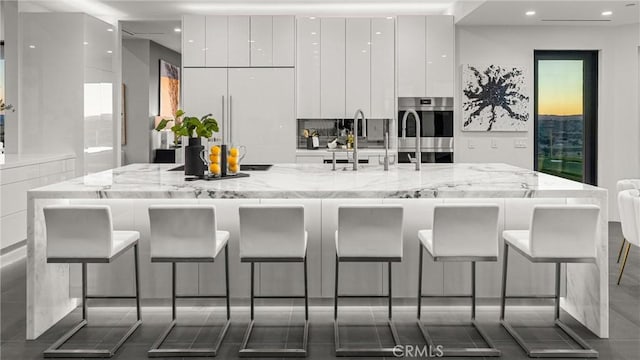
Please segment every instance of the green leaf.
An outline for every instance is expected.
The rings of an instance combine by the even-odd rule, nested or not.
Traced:
[[[184,115],[184,111],[180,109],[178,109],[175,114],[175,117],[176,119]]]
[[[155,130],[157,131],[161,131],[161,130],[165,129],[170,120],[171,119],[162,119],[160,123],[156,126]]]

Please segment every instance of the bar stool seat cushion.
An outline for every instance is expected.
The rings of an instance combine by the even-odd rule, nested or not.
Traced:
[[[111,258],[116,255],[125,250],[135,243],[140,237],[140,233],[137,231],[113,231]]]
[[[432,256],[433,256],[433,231],[431,230],[420,230],[418,233],[419,240],[421,241],[422,247],[423,245]]]
[[[530,242],[529,240],[530,234],[530,230],[508,230],[503,232],[503,237],[505,241],[509,243],[509,245],[515,247],[523,253],[531,257],[533,257],[530,246]]]

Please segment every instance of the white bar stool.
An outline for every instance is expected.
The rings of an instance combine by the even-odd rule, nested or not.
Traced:
[[[618,193],[618,202],[622,231],[624,237],[623,248],[626,243],[626,251],[619,272],[617,281],[617,285],[620,284],[627,261],[631,245],[640,246],[640,237],[638,224],[638,220],[640,217],[640,191],[636,190],[625,190]]]
[[[135,231],[114,231],[109,206],[76,206],[57,205],[44,207],[44,212],[47,240],[47,263],[82,263],[82,321],[59,339],[44,352],[44,358],[62,357],[111,358],[141,324],[141,314],[139,292],[138,259],[138,245],[139,233]],[[61,349],[59,348],[88,323],[87,316],[89,299],[136,299],[137,320],[118,341],[111,349]],[[109,263],[133,247],[134,251],[134,262],[135,296],[87,296],[87,263]]]
[[[640,179],[622,179],[617,182],[617,193],[620,194],[620,192],[627,190],[640,189]],[[621,221],[623,236],[623,240],[620,247],[617,259],[617,263],[621,262],[620,261],[626,245],[627,245],[626,236],[624,235],[625,231],[625,226],[621,217]],[[619,286],[621,275],[619,275],[618,284]],[[618,203],[619,213],[620,211],[620,204]],[[629,249],[631,247],[627,247],[627,254]],[[622,215],[619,216],[622,217]]]
[[[460,357],[475,356],[486,357],[501,356],[501,351],[496,348],[489,337],[481,328],[476,321],[476,262],[496,262],[498,257],[498,224],[499,206],[491,204],[458,204],[454,205],[439,205],[434,207],[433,230],[419,230],[418,235],[420,241],[419,258],[418,315],[417,324],[427,344],[431,349],[435,349],[435,344],[421,320],[422,298],[471,298],[472,303],[471,312],[471,324],[481,336],[488,347],[478,348],[455,348],[443,347],[442,356],[453,356]],[[423,253],[425,249],[435,262],[471,262],[471,295],[458,295],[454,296],[440,295],[424,295],[422,291]]]
[[[240,357],[307,357],[308,332],[309,328],[308,315],[307,239],[308,235],[305,228],[304,205],[247,205],[239,207],[240,241],[240,262],[249,262],[251,267],[250,314],[251,319],[244,336],[239,353]],[[301,348],[276,348],[256,349],[247,347],[249,342],[255,322],[254,317],[254,301],[256,299],[305,299],[305,317],[303,339]],[[304,267],[304,296],[258,296],[254,295],[255,271],[255,263],[288,263],[291,262],[302,262]]]
[[[394,347],[366,348],[353,348],[341,347],[338,320],[338,298],[371,298],[388,297],[388,324],[396,347],[400,343],[396,328],[392,320],[392,262],[401,262],[403,255],[403,239],[402,235],[403,227],[403,207],[396,205],[351,205],[338,207],[338,229],[335,234],[336,250],[336,259],[334,301],[334,324],[335,350],[336,356],[383,356],[394,357]],[[383,262],[388,264],[388,295],[339,295],[339,266],[340,262]]]
[[[215,205],[153,205],[149,207],[151,263],[171,263],[172,273],[172,321],[161,335],[154,343],[148,353],[148,357],[195,357],[216,356],[225,337],[230,324],[229,277],[229,265],[228,246],[229,232],[218,230],[217,225]],[[177,324],[176,307],[176,299],[213,299],[222,298],[226,299],[226,320],[212,348],[161,348],[162,344]],[[176,263],[197,263],[214,262],[216,258],[224,248],[225,264],[225,282],[226,286],[225,295],[176,295]]]
[[[590,347],[584,340],[560,320],[560,303],[561,263],[591,263],[596,261],[596,243],[600,208],[594,205],[538,205],[533,208],[530,230],[511,230],[503,232],[504,244],[504,256],[502,280],[501,308],[500,319],[502,325],[530,357],[569,357],[592,358],[598,357],[598,352]],[[529,346],[513,327],[505,319],[505,305],[506,299],[513,298],[522,299],[528,297],[522,296],[507,296],[506,291],[508,268],[508,257],[510,247],[533,263],[556,263],[555,284],[555,296],[534,296],[530,298],[555,298],[554,325],[558,327],[574,341],[583,349],[535,349]]]

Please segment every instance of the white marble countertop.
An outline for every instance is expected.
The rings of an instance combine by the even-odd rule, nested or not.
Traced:
[[[65,154],[8,154],[0,155],[0,170],[30,165],[55,161],[71,159],[75,158],[75,155],[71,153]]]
[[[35,198],[343,198],[474,198],[594,197],[607,196],[604,189],[504,164],[424,164],[420,172],[416,172],[412,164],[393,165],[387,173],[378,165],[361,165],[359,171],[351,171],[351,165],[341,164],[337,171],[331,171],[331,164],[276,164],[268,171],[248,172],[251,177],[213,181],[186,181],[183,173],[179,171],[167,171],[176,164],[134,164],[31,190],[29,196]]]

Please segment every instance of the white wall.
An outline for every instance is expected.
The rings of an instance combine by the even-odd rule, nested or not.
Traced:
[[[615,181],[625,177],[640,177],[640,134],[638,100],[638,25],[617,27],[591,27],[571,26],[563,27],[541,26],[457,26],[456,33],[457,74],[456,97],[457,110],[455,126],[455,152],[456,162],[502,162],[533,169],[533,68],[534,50],[600,50],[599,65],[599,90],[598,185],[609,189],[610,219],[618,219],[615,198]],[[528,67],[528,91],[531,99],[530,118],[526,132],[514,133],[473,133],[461,131],[462,120],[460,68],[461,64],[487,64],[522,65]],[[514,140],[526,140],[527,148],[515,148]],[[492,139],[497,144],[497,148],[490,147]],[[469,148],[469,141],[475,145],[474,149]]]
[[[127,143],[123,146],[124,164],[152,162],[153,156],[151,134],[154,124],[154,120],[159,111],[159,60],[163,59],[179,67],[181,63],[181,55],[152,41],[140,39],[128,39],[122,41],[123,60],[122,65],[123,82],[126,87],[126,120]]]

